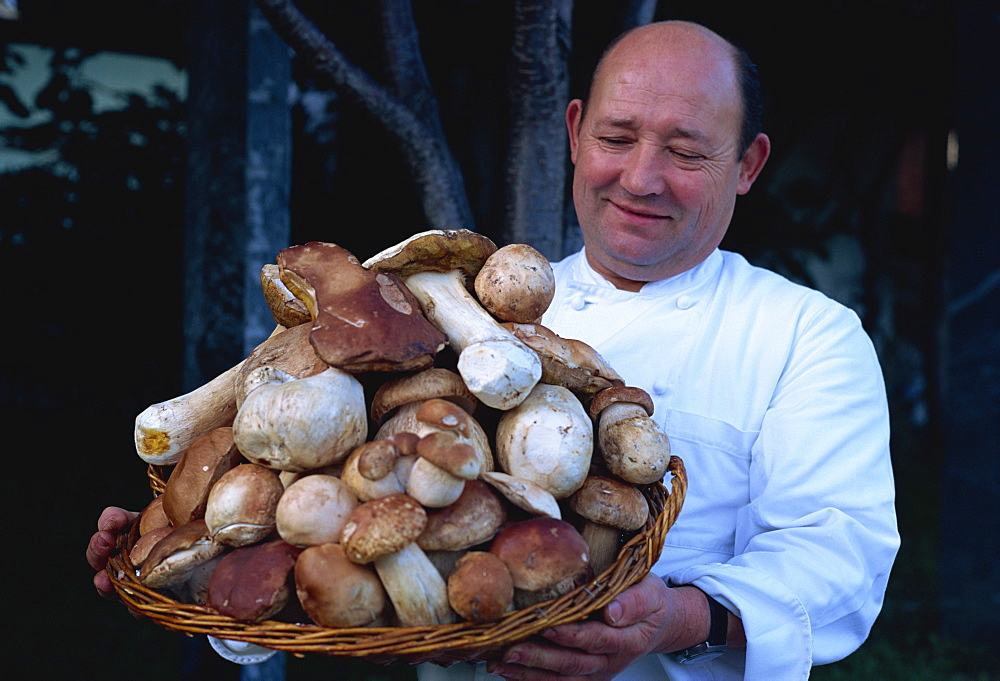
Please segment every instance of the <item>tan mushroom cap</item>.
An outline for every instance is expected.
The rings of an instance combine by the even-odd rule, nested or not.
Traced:
[[[267,263],[262,268],[260,274],[260,281],[265,299],[276,323],[282,327],[289,328],[311,321],[311,315],[303,300],[297,298],[280,279],[280,269],[277,264]]]
[[[484,482],[476,480],[466,482],[461,495],[455,502],[442,508],[427,510],[427,525],[417,540],[417,544],[425,551],[455,551],[472,547],[492,539],[507,519],[506,508],[500,497]]]
[[[447,579],[447,590],[449,602],[453,610],[466,620],[475,623],[491,622],[497,620],[512,606],[514,594],[513,582],[508,568],[504,562],[494,554],[484,551],[470,551],[459,558]]]
[[[357,497],[350,487],[339,478],[329,475],[315,474],[301,478],[287,487],[278,502],[275,513],[275,523],[278,534],[288,543],[301,548],[318,544],[339,542],[342,530],[348,516],[359,504]]]
[[[140,536],[160,527],[170,527],[170,521],[163,509],[163,495],[159,494],[150,501],[144,509],[140,512],[139,519],[139,530]]]
[[[555,278],[551,265],[542,253],[528,244],[509,244],[500,248],[488,258],[476,276],[474,286],[479,301],[491,314],[503,321],[528,323],[538,320],[549,307],[555,292]]]
[[[624,402],[641,406],[645,411],[647,416],[652,416],[654,409],[654,404],[648,393],[641,388],[630,386],[615,386],[600,391],[594,397],[590,404],[588,412],[592,419],[596,419],[603,410],[611,404]]]
[[[616,386],[624,386],[624,380],[604,359],[595,349],[583,341],[561,337],[540,323],[506,323],[501,324],[538,354],[542,364],[541,382],[566,387],[579,395],[593,396],[602,390]]]
[[[150,530],[140,536],[129,552],[129,560],[135,565],[140,565],[146,558],[154,546],[162,539],[172,532],[174,528],[169,525],[165,525]]]
[[[223,544],[236,547],[252,544],[265,538],[275,530],[277,505],[285,490],[277,471],[252,463],[244,463],[226,472],[215,484],[209,494],[206,506],[205,521],[215,540]]]
[[[606,476],[590,475],[584,482],[583,486],[568,498],[568,502],[573,511],[590,521],[628,531],[637,530],[644,526],[649,516],[649,507],[645,498],[637,487]]]
[[[569,523],[563,520],[546,517],[537,517],[508,524],[496,535],[488,550],[499,557],[509,568],[515,588],[527,591],[542,591],[553,587],[568,580],[575,582],[589,573],[589,548],[580,533]]]
[[[437,466],[457,477],[466,480],[475,480],[482,471],[483,458],[470,441],[455,432],[449,431],[435,431],[425,435],[417,442],[417,454]]]
[[[299,325],[275,333],[254,348],[240,367],[234,383],[235,387],[237,406],[242,406],[248,391],[247,378],[259,367],[268,367],[282,371],[296,378],[303,378],[314,375],[326,370],[329,366],[316,352],[310,341],[311,327],[307,325]]]
[[[344,547],[346,555],[352,562],[364,564],[399,551],[408,544],[414,543],[427,525],[427,513],[416,500],[406,494],[398,493],[377,498],[361,504],[349,514],[343,527],[340,544]]]
[[[224,552],[226,547],[213,539],[203,519],[199,519],[174,529],[153,546],[146,557],[139,566],[139,579],[142,584],[154,589],[166,588],[183,582],[197,566]]]
[[[460,269],[466,279],[467,286],[471,289],[476,275],[486,261],[498,248],[487,236],[463,229],[450,230],[430,230],[413,235],[396,245],[384,250],[365,261],[363,267],[375,271],[396,274],[405,280],[409,276],[424,271],[447,272]]]
[[[410,371],[430,367],[434,357],[446,344],[446,336],[427,320],[416,298],[395,274],[367,270],[348,250],[334,244],[319,242],[309,243],[280,250],[277,258],[281,279],[296,296],[303,299],[313,318],[310,340],[318,355],[330,365],[352,373],[368,371]]]
[[[453,402],[470,414],[474,412],[478,401],[468,388],[459,374],[443,367],[432,367],[425,370],[390,380],[382,384],[373,394],[370,407],[370,413],[373,423],[380,424],[392,412],[403,405],[419,402],[433,398],[442,398]]]

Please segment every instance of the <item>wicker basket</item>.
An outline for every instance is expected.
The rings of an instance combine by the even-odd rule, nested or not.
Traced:
[[[138,537],[138,523],[134,522],[119,534],[115,552],[108,564],[107,571],[121,599],[127,607],[163,627],[193,635],[200,634],[251,643],[301,656],[310,653],[328,656],[362,657],[381,662],[404,661],[408,662],[433,661],[444,665],[464,661],[484,661],[495,658],[507,646],[552,626],[580,620],[600,609],[626,588],[640,581],[649,571],[661,554],[666,534],[680,511],[687,490],[687,478],[681,458],[672,456],[669,469],[670,491],[660,482],[642,489],[652,511],[645,527],[624,544],[615,562],[592,581],[561,596],[524,609],[510,612],[497,621],[484,624],[461,622],[455,624],[402,627],[333,628],[271,620],[255,623],[246,623],[218,614],[203,606],[181,603],[138,582],[128,554]],[[162,493],[164,483],[159,472],[151,467],[149,477],[154,493]]]

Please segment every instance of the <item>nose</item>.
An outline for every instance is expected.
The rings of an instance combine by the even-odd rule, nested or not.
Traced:
[[[658,195],[664,192],[666,185],[664,161],[661,149],[649,144],[638,144],[626,155],[620,178],[620,185],[630,193],[637,196]]]

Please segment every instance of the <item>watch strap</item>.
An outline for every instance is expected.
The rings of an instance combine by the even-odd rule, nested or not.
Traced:
[[[728,610],[713,598],[703,592],[707,600],[710,612],[710,629],[707,641],[692,647],[674,653],[674,657],[679,663],[686,664],[711,660],[722,654],[727,648],[728,622]]]

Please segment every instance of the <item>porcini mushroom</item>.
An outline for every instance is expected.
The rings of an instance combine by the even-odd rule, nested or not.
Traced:
[[[246,380],[251,372],[262,366],[269,366],[282,371],[296,378],[304,378],[322,372],[330,366],[318,356],[309,341],[310,327],[306,325],[299,325],[275,333],[255,347],[241,366],[235,378],[235,386],[237,410],[241,407],[249,388],[253,386],[255,382]]]
[[[361,503],[386,495],[405,492],[410,468],[404,458],[412,459],[415,455],[415,443],[412,452],[404,456],[395,436],[363,443],[354,449],[348,456],[344,463],[340,478],[354,493]],[[399,436],[411,435],[400,432]]]
[[[213,571],[207,587],[206,606],[219,613],[245,622],[258,622],[274,615],[285,607],[293,592],[292,569],[301,550],[279,539],[236,549],[225,555]]]
[[[455,614],[448,603],[446,581],[415,542],[428,522],[426,513],[418,502],[404,493],[382,497],[359,505],[349,516],[342,532],[341,543],[349,560],[361,564],[372,563],[394,607],[396,617],[402,626],[415,626],[450,623],[455,620]]]
[[[180,585],[186,580],[197,566],[224,552],[226,547],[213,539],[203,519],[198,519],[170,531],[152,547],[145,558],[138,567],[138,579],[144,585],[153,589],[163,589]]]
[[[636,484],[649,484],[662,479],[669,465],[670,457],[670,445],[669,438],[652,418],[653,402],[644,390],[638,387],[625,386],[608,388],[597,393],[591,402],[589,409],[590,416],[598,423],[598,448],[609,471],[623,480]]]
[[[555,497],[545,488],[530,480],[518,477],[499,471],[489,471],[481,474],[480,478],[494,488],[515,506],[531,514],[556,518],[561,518],[561,510]]]
[[[536,517],[507,524],[490,543],[489,551],[501,559],[509,569],[515,589],[514,602],[516,607],[520,608],[561,595],[584,583],[594,576],[589,561],[589,548],[579,532],[569,523],[563,520],[545,517]]]
[[[359,503],[355,494],[341,479],[330,475],[316,474],[301,478],[287,487],[278,502],[275,513],[275,521],[278,534],[289,544],[302,548],[318,544],[339,542],[343,526],[348,515]]]
[[[540,323],[506,323],[501,324],[538,353],[542,364],[541,382],[566,387],[583,400],[589,400],[599,391],[609,387],[624,385],[624,380],[603,358],[594,348],[582,341],[561,337]]]
[[[253,463],[244,463],[224,473],[210,490],[205,509],[205,520],[209,531],[215,540],[226,545],[236,547],[247,545],[263,540],[275,530],[277,505],[285,489],[276,471]]]
[[[590,562],[596,574],[600,574],[613,563],[618,554],[624,533],[642,528],[649,517],[649,507],[644,497],[637,487],[609,477],[600,475],[589,475],[581,488],[568,498],[569,507],[584,520],[580,531],[590,550]]]
[[[235,445],[231,427],[223,426],[212,430],[196,439],[184,453],[167,480],[162,498],[163,510],[172,525],[176,527],[204,516],[209,494],[216,481],[225,473],[240,463],[242,456]]]
[[[311,321],[311,316],[304,302],[300,299],[280,280],[280,269],[276,263],[268,263],[262,266],[260,274],[260,281],[265,300],[277,324],[285,328],[291,328]]]
[[[338,542],[311,546],[303,550],[295,563],[294,576],[297,595],[303,609],[315,623],[325,627],[340,628],[382,625],[389,604],[388,596],[372,565],[358,564],[347,559],[342,546]]]
[[[458,356],[458,371],[473,394],[488,406],[499,409],[508,409],[521,402],[541,376],[541,364],[536,354],[497,322],[478,302],[467,287],[466,281],[474,278],[485,261],[497,248],[488,238],[470,231],[460,230],[433,230],[417,234],[365,261],[363,266],[374,271],[397,274],[417,297],[428,319],[447,335],[449,344]]]
[[[512,607],[514,595],[513,582],[509,570],[504,562],[494,554],[484,551],[469,551],[459,558],[447,579],[447,592],[452,609],[465,619],[474,623],[494,622]]]
[[[489,256],[475,277],[474,288],[479,301],[487,311],[501,321],[528,323],[537,321],[548,308],[555,294],[555,278],[551,265],[542,253],[528,244],[518,243],[503,246]]]
[[[498,467],[508,474],[534,482],[547,490],[558,500],[568,496],[582,485],[589,471],[593,449],[593,425],[579,400],[569,389],[559,386],[539,383],[522,403],[500,416],[496,431],[496,456]]]
[[[506,510],[500,496],[487,484],[478,480],[465,482],[462,494],[455,502],[442,508],[426,509],[427,525],[417,539],[417,543],[425,552],[438,551],[455,551],[469,548],[489,541],[506,521],[507,517]]]
[[[431,366],[435,355],[445,346],[446,336],[426,318],[416,298],[394,273],[372,271],[361,266],[356,257],[344,248],[330,243],[311,242],[281,250],[277,258],[281,279],[295,296],[303,300],[313,319],[310,340],[319,356],[330,365],[354,373],[365,371],[413,371]]]
[[[332,367],[312,376],[297,379],[282,371],[260,366],[248,375],[248,381],[263,378],[263,382],[248,393],[233,423],[234,436],[238,447],[246,458],[256,463],[281,470],[306,471],[342,461],[352,449],[366,440],[368,424],[363,387],[355,377],[348,373]]]

